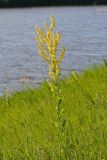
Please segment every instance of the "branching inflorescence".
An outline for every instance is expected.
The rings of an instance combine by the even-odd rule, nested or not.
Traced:
[[[58,32],[54,33],[54,31],[53,31],[56,25],[55,21],[53,17],[50,17],[50,18],[51,23],[49,27],[48,24],[45,24],[45,31],[44,31],[39,27],[37,25],[36,29],[37,35],[36,39],[38,43],[37,43],[39,54],[42,58],[42,59],[46,61],[49,67],[49,74],[50,78],[55,84],[57,83],[60,76],[61,71],[60,68],[61,63],[64,57],[65,52],[65,48],[62,48],[61,52],[58,55],[58,50],[59,42],[61,38],[61,34]],[[50,87],[52,92],[55,92],[55,87],[56,89],[55,85],[50,82],[48,82],[48,83]]]

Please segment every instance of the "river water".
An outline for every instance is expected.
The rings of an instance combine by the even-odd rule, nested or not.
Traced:
[[[61,39],[60,47],[66,47],[66,51],[65,58],[62,65],[62,71],[63,75],[67,75],[71,73],[72,69],[77,69],[75,70],[80,71],[89,66],[100,63],[107,57],[107,7],[103,6],[94,6],[92,7],[48,7],[32,8],[10,9],[0,9],[0,95],[4,94],[4,91],[8,89],[9,91],[21,89],[24,85],[35,85],[41,82],[48,77],[48,70],[47,66],[41,59],[38,55],[36,46],[35,37],[35,24],[39,24],[42,28],[45,21],[49,22],[49,16],[53,15],[56,20],[57,24],[56,30],[61,32],[62,36],[62,41]]]

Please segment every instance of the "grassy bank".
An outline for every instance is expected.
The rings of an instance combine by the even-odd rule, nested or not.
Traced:
[[[60,141],[62,148],[60,153],[58,153],[59,148],[57,120],[56,119],[55,101],[52,97],[50,90],[45,82],[43,85],[36,89],[31,89],[18,93],[16,93],[9,97],[5,97],[0,99],[0,160],[64,160],[107,160],[107,67],[103,66],[97,66],[99,67],[94,67],[80,74],[79,79],[79,83],[74,80],[71,76],[61,82],[62,92],[62,104],[65,109],[65,114],[66,126]]]

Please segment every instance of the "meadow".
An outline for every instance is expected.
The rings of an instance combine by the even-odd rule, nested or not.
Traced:
[[[107,160],[107,67],[105,62],[105,65],[101,65],[95,66],[89,69],[84,70],[82,73],[78,74],[78,81],[76,81],[72,75],[66,78],[62,79],[60,83],[61,87],[62,106],[63,108],[62,115],[63,113],[63,121],[64,130],[63,127],[59,136],[59,133],[57,121],[57,115],[55,105],[55,100],[50,90],[49,86],[46,81],[37,88],[33,89],[28,89],[18,92],[14,93],[9,96],[5,95],[0,98],[0,160]]]

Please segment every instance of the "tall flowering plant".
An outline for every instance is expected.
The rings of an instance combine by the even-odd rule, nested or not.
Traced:
[[[36,38],[38,50],[39,54],[43,60],[45,60],[49,67],[49,73],[50,81],[49,79],[48,84],[50,88],[53,95],[55,96],[56,102],[57,119],[59,132],[59,137],[61,137],[62,119],[61,121],[62,117],[63,109],[61,107],[62,98],[61,97],[60,86],[60,82],[61,68],[61,63],[64,57],[65,52],[65,48],[62,48],[60,54],[58,51],[59,44],[61,37],[61,36],[60,32],[54,32],[54,29],[56,25],[56,23],[53,17],[50,17],[50,24],[49,26],[46,22],[45,26],[45,30],[42,30],[40,27],[36,26],[36,31],[37,35]],[[60,146],[60,153],[62,149]]]

